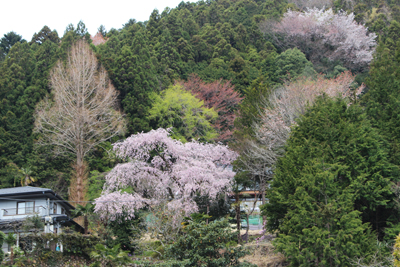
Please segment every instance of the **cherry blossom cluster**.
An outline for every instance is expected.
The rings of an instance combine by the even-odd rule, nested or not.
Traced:
[[[170,137],[170,130],[160,129],[134,135],[121,142],[117,143],[113,146],[117,156],[128,162],[119,164],[107,175],[102,194],[95,202],[96,206],[95,211],[110,218],[114,218],[124,212],[132,218],[135,211],[144,207],[150,208],[162,204],[167,204],[168,208],[177,213],[181,212],[186,216],[198,210],[197,204],[193,200],[195,196],[201,195],[216,198],[219,193],[230,190],[230,185],[235,173],[230,169],[230,164],[237,158],[237,154],[224,145],[199,143],[195,141],[183,143]]]
[[[367,28],[363,25],[357,23],[354,19],[354,13],[348,14],[342,11],[336,14],[330,9],[324,11],[323,9],[314,8],[304,12],[288,10],[284,15],[281,21],[276,23],[266,22],[260,27],[266,32],[278,34],[284,39],[275,38],[276,41],[281,43],[282,46],[287,46],[298,47],[312,61],[319,60],[324,57],[328,57],[332,60],[340,60],[344,62],[347,67],[365,67],[371,62],[376,44],[376,34],[368,32]]]

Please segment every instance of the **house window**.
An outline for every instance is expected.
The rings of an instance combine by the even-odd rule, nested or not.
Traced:
[[[25,214],[30,214],[34,213],[34,202],[18,202],[17,205],[17,213],[18,215]]]
[[[61,214],[66,214],[65,209],[61,207]]]
[[[57,205],[55,202],[53,205],[53,214],[57,214]]]

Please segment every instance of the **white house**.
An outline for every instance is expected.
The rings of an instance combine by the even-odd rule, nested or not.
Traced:
[[[46,188],[33,187],[29,186],[23,186],[25,187],[20,187],[0,189],[0,231],[7,233],[11,232],[17,234],[17,247],[20,239],[23,235],[23,231],[21,228],[22,222],[29,216],[37,215],[42,218],[45,224],[43,231],[45,233],[61,233],[64,226],[75,228],[76,231],[84,232],[81,226],[71,219],[71,211],[75,208],[50,189]],[[2,250],[7,253],[10,249],[7,244],[3,244]]]

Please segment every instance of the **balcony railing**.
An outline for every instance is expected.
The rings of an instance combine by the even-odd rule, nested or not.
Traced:
[[[45,215],[45,207],[42,206],[38,206],[34,208],[32,207],[18,208],[20,209],[15,208],[3,209],[1,210],[3,216],[7,216],[24,215],[31,215],[35,214],[40,215]]]

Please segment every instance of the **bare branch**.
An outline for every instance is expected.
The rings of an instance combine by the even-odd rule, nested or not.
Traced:
[[[75,156],[77,168],[83,165],[84,158],[94,147],[118,134],[123,133],[125,126],[123,116],[115,109],[117,105],[117,92],[111,83],[105,70],[98,62],[93,52],[85,41],[81,40],[72,47],[66,63],[59,61],[50,74],[50,83],[52,90],[52,99],[48,97],[41,101],[36,107],[35,122],[35,131],[42,134],[37,144],[55,147],[55,152],[59,154],[71,154]]]
[[[300,116],[306,112],[308,106],[312,105],[317,97],[323,94],[333,97],[352,97],[352,92],[350,86],[355,77],[349,72],[345,72],[334,79],[325,79],[321,76],[315,80],[304,78],[299,79],[276,90],[269,94],[268,98],[261,101],[259,109],[260,122],[253,125],[255,135],[246,141],[245,149],[239,159],[244,169],[256,180],[255,184],[259,186],[259,190],[263,190],[268,182],[272,179],[273,170],[277,159],[283,155],[285,142],[289,137],[292,125],[296,125],[296,121]],[[355,94],[359,94],[364,87],[364,84],[360,88],[356,89]]]

